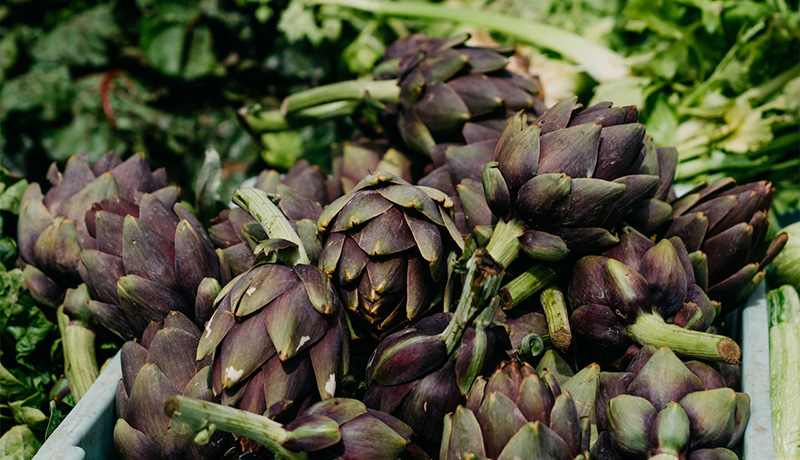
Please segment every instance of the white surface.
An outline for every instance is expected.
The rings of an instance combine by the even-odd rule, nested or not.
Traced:
[[[742,312],[742,391],[750,395],[751,401],[751,414],[748,426],[744,434],[743,456],[745,460],[775,460],[771,419],[769,355],[768,318],[765,284],[763,282],[749,299]]]
[[[83,397],[46,441],[34,457],[34,460],[48,460],[52,459],[63,460],[105,460],[117,458],[113,440],[113,430],[116,419],[115,408],[115,397],[117,384],[122,376],[119,353],[117,353]]]

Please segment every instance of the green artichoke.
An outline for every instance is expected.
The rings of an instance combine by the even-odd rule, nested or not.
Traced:
[[[717,386],[706,377],[705,381],[678,359],[669,348],[660,348],[645,354],[645,358],[632,362],[633,372],[601,374],[596,406],[596,414],[599,436],[592,448],[591,457],[602,460],[631,459],[737,459],[736,455],[728,449],[738,443],[748,422],[750,411],[750,397],[723,386]]]
[[[621,231],[620,243],[600,256],[586,256],[574,264],[568,290],[568,297],[573,309],[570,319],[572,330],[589,355],[588,360],[611,363],[619,358],[633,342],[672,347],[675,352],[685,356],[734,363],[739,361],[740,350],[734,341],[726,337],[704,333],[711,325],[716,315],[715,306],[697,283],[687,251],[680,238],[663,239],[656,244],[632,228],[624,227]]]
[[[540,97],[541,89],[537,82],[528,77],[507,70],[508,60],[504,54],[513,53],[513,48],[497,49],[465,46],[468,36],[464,35],[448,39],[431,38],[418,33],[401,39],[388,47],[377,69],[378,78],[397,78],[400,91],[398,104],[387,111],[384,124],[391,134],[395,125],[403,142],[412,150],[426,154],[438,143],[452,141],[461,142],[460,133],[466,122],[490,119],[503,119],[515,112],[524,111],[536,115],[542,113],[544,107]],[[392,70],[386,74],[383,70],[387,68]]]
[[[123,459],[130,460],[153,459],[200,459],[220,457],[228,449],[233,446],[233,439],[218,434],[213,437],[213,441],[205,446],[198,446],[193,440],[194,435],[190,427],[177,421],[171,420],[164,414],[164,402],[170,395],[181,395],[211,401],[215,400],[209,386],[210,360],[196,363],[194,357],[201,333],[191,320],[179,312],[171,312],[160,322],[152,322],[145,331],[140,342],[129,341],[124,344],[121,351],[122,378],[117,386],[116,401],[117,420],[114,429],[114,442]]]
[[[501,460],[523,458],[547,460],[587,459],[595,394],[598,388],[599,366],[592,364],[560,385],[550,371],[543,371],[541,378],[532,366],[511,361],[502,364],[488,379],[478,378],[469,393],[466,404],[445,417],[444,428],[439,458],[443,460],[459,460],[465,458],[481,458]]]
[[[117,196],[95,203],[85,214],[86,236],[79,269],[93,299],[86,305],[102,325],[124,338],[139,337],[151,321],[159,321],[171,310],[181,311],[201,325],[209,318],[214,295],[207,292],[218,290],[220,284],[230,279],[229,271],[200,223],[186,206],[177,202],[178,190],[174,187],[165,187],[153,193],[144,193],[132,200]]]
[[[76,155],[70,158],[63,173],[59,172],[55,164],[50,165],[47,176],[52,186],[44,195],[38,183],[30,184],[23,195],[18,223],[18,236],[19,252],[26,276],[26,286],[39,301],[54,306],[60,305],[67,288],[75,287],[82,282],[78,270],[81,259],[81,250],[85,248],[88,233],[84,221],[84,214],[93,204],[116,195],[129,200],[133,199],[136,192],[151,193],[166,186],[166,176],[163,168],[152,173],[148,167],[143,154],[134,155],[124,162],[114,154],[108,153],[90,167],[86,155]]]
[[[787,240],[786,233],[768,239],[769,222],[767,215],[776,191],[770,182],[762,181],[736,186],[734,179],[726,178],[686,194],[673,202],[672,218],[664,233],[665,237],[680,236],[690,253],[701,252],[693,255],[701,285],[713,300],[719,301],[725,313],[742,304],[765,277],[765,268],[783,248]]]
[[[324,242],[320,265],[339,291],[346,307],[357,315],[373,334],[382,335],[409,322],[427,311],[437,302],[447,278],[447,260],[451,252],[464,246],[462,240],[449,214],[452,204],[444,194],[432,189],[414,186],[392,174],[380,171],[365,177],[351,192],[335,201],[324,210],[319,220],[319,230]]]
[[[618,239],[607,230],[637,206],[650,206],[650,202],[663,204],[661,213],[651,213],[651,219],[662,222],[668,217],[670,208],[662,200],[668,196],[677,157],[674,148],[656,149],[650,138],[645,136],[645,127],[637,123],[637,110],[633,107],[614,107],[604,102],[581,111],[576,98],[570,98],[555,105],[530,125],[523,114],[510,119],[494,149],[493,158],[483,169],[483,183],[486,199],[492,212],[501,219],[487,248],[496,259],[506,265],[515,259],[520,248],[532,258],[547,261],[561,260],[570,252],[576,255],[599,251],[614,245]]]
[[[413,432],[408,426],[390,415],[366,408],[362,402],[353,399],[337,398],[319,402],[307,408],[297,418],[283,425],[268,418],[237,409],[223,406],[181,396],[171,396],[163,407],[172,421],[181,421],[200,431],[196,439],[200,442],[207,442],[209,431],[222,430],[256,441],[274,453],[277,458],[289,460],[334,459],[392,460],[397,459],[426,460],[430,457],[412,442]]]
[[[239,189],[233,198],[255,216],[271,239],[259,244],[256,253],[256,265],[227,284],[216,298],[214,314],[207,323],[197,351],[197,361],[213,355],[212,388],[223,404],[274,417],[295,413],[315,400],[333,398],[349,364],[349,336],[343,311],[329,279],[319,268],[311,265],[299,238],[278,208],[274,206],[264,192],[256,189]],[[269,227],[282,220],[281,228]],[[261,205],[270,212],[261,213]],[[281,239],[282,235],[292,240]]]

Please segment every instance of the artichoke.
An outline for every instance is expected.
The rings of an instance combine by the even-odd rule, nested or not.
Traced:
[[[180,311],[201,325],[208,318],[214,295],[208,294],[208,290],[218,290],[220,282],[225,283],[230,277],[226,264],[222,262],[206,232],[188,208],[177,201],[179,191],[174,187],[167,187],[152,193],[144,193],[131,200],[117,196],[95,203],[85,215],[87,249],[82,250],[79,271],[86,284],[93,299],[86,306],[102,325],[124,338],[139,337],[151,321],[159,321],[171,310]]]
[[[445,417],[440,454],[440,460],[459,460],[463,458],[509,459],[526,458],[548,460],[587,459],[595,394],[598,388],[599,366],[592,364],[560,385],[549,370],[544,371],[541,378],[532,366],[511,361],[502,364],[489,379],[478,378],[469,393],[466,404]]]
[[[373,334],[381,335],[405,324],[429,310],[438,299],[447,278],[447,260],[451,252],[463,246],[463,242],[449,214],[452,204],[443,193],[432,189],[414,186],[389,173],[378,171],[364,178],[351,192],[335,201],[324,210],[319,220],[319,230],[324,242],[320,265],[339,291],[346,307],[357,315]]]
[[[765,277],[765,268],[786,244],[787,234],[780,234],[772,238],[767,238],[769,227],[767,216],[775,191],[770,182],[762,181],[736,186],[734,179],[726,178],[686,194],[672,203],[673,209],[672,218],[663,234],[667,237],[679,236],[684,242],[689,252],[702,251],[705,257],[695,253],[693,258],[703,276],[698,276],[711,298],[721,303],[723,311],[727,312],[743,303]]]
[[[289,223],[262,190],[244,188],[236,191],[233,199],[254,215],[271,238],[257,246],[256,265],[227,284],[216,299],[214,314],[207,323],[197,350],[197,360],[202,360],[213,354],[212,388],[223,404],[274,417],[295,413],[317,399],[333,398],[349,364],[349,336],[343,310],[328,278],[320,269],[310,264],[304,248]]]
[[[171,312],[160,322],[152,322],[143,335],[141,342],[128,341],[124,344],[121,351],[122,380],[118,383],[116,398],[117,421],[114,430],[114,442],[122,457],[127,460],[154,459],[199,459],[219,457],[234,444],[232,440],[216,434],[212,442],[202,447],[194,443],[192,430],[182,423],[168,418],[164,413],[164,402],[170,395],[182,395],[209,401],[214,400],[209,384],[210,360],[196,363],[194,357],[201,333],[191,320],[179,312]]]
[[[600,460],[613,459],[737,459],[736,455],[728,449],[738,443],[748,422],[750,411],[750,399],[748,395],[714,384],[708,385],[709,380],[701,378],[680,361],[670,349],[661,347],[646,354],[645,358],[632,362],[633,372],[601,374],[596,406],[596,414],[599,436],[592,449],[591,456]]]
[[[607,364],[618,359],[633,342],[670,347],[677,353],[686,356],[733,363],[738,362],[740,351],[738,345],[729,338],[705,333],[716,316],[715,307],[696,281],[688,254],[681,240],[675,237],[654,243],[631,227],[621,229],[621,242],[601,256],[587,256],[574,263],[567,296],[573,308],[569,323],[585,350],[591,350],[591,361],[599,359]]]
[[[415,163],[405,154],[391,145],[387,140],[360,139],[352,142],[344,142],[341,149],[341,155],[335,157],[333,161],[333,176],[340,179],[344,193],[349,193],[362,179],[371,173],[379,170],[389,172],[408,182],[412,182],[416,172]]]
[[[443,416],[462,402],[476,377],[492,369],[508,355],[504,351],[510,347],[504,328],[490,325],[497,309],[498,299],[491,297],[502,276],[497,264],[480,248],[468,261],[464,288],[455,313],[439,313],[420,320],[411,326],[389,335],[379,343],[367,365],[366,392],[364,400],[368,407],[392,414],[410,425],[419,434],[423,447],[435,447],[441,438]]]
[[[152,173],[148,167],[143,154],[134,155],[124,162],[114,154],[108,152],[90,167],[86,155],[76,155],[70,158],[63,173],[59,172],[55,164],[50,165],[47,176],[52,186],[44,196],[38,183],[30,184],[23,195],[18,223],[18,236],[19,252],[26,276],[26,286],[39,301],[54,306],[60,305],[67,288],[75,287],[82,282],[78,269],[83,248],[92,249],[83,215],[95,203],[116,195],[129,200],[133,199],[136,192],[153,192],[166,186],[166,176],[163,168]]]
[[[309,407],[294,420],[284,425],[268,418],[236,409],[181,396],[171,396],[163,407],[170,418],[186,423],[200,432],[196,438],[200,442],[208,441],[208,431],[219,430],[226,431],[254,440],[274,452],[277,458],[292,460],[321,459],[353,459],[392,460],[396,459],[427,460],[429,456],[411,441],[414,433],[408,426],[390,415],[366,408],[362,402],[353,399],[337,398],[319,402]]]
[[[470,234],[476,226],[491,226],[496,220],[487,203],[481,181],[482,169],[492,158],[493,151],[505,125],[501,120],[495,120],[494,126],[487,123],[480,125],[473,123],[465,123],[462,134],[466,144],[458,144],[452,143],[438,144],[431,149],[432,169],[427,175],[419,180],[416,184],[438,189],[446,193],[454,203],[454,220],[462,234]]]
[[[321,250],[317,242],[316,223],[324,206],[341,196],[341,188],[335,180],[326,176],[318,167],[311,166],[304,160],[299,162],[283,177],[275,170],[263,170],[256,179],[255,188],[266,192],[277,201],[277,205],[300,237],[312,261],[316,264]],[[238,208],[224,210],[212,221],[212,225],[209,229],[209,236],[217,247],[222,248],[234,277],[248,270],[255,260],[253,250],[259,241],[267,237],[257,222],[246,212]]]
[[[643,126],[637,123],[637,110],[633,107],[612,107],[610,103],[601,103],[581,111],[574,97],[557,103],[529,126],[523,114],[510,119],[494,149],[493,158],[483,169],[483,184],[487,201],[492,212],[501,219],[487,247],[492,255],[506,266],[515,259],[520,248],[532,258],[547,261],[561,260],[570,252],[577,255],[608,248],[617,242],[616,237],[607,230],[637,206],[649,206],[652,200],[666,208],[666,212],[651,213],[651,219],[661,222],[668,216],[669,206],[663,201],[668,195],[678,156],[673,148],[656,149]]]
[[[400,91],[397,106],[386,115],[390,133],[395,122],[404,143],[412,150],[426,154],[438,143],[454,140],[461,143],[460,134],[465,122],[502,119],[520,110],[536,115],[542,113],[544,107],[540,97],[541,89],[537,82],[507,69],[508,61],[504,54],[513,53],[513,48],[499,49],[466,46],[467,35],[446,39],[432,38],[419,34],[402,38],[387,48],[377,72],[379,78],[397,78]],[[392,68],[391,72],[382,74],[381,69]]]

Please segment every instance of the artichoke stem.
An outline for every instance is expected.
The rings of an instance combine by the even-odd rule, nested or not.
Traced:
[[[464,282],[464,286],[456,309],[447,327],[441,334],[442,339],[445,343],[448,354],[452,353],[457,347],[465,329],[483,310],[488,305],[496,309],[499,302],[496,298],[504,272],[501,266],[483,249],[479,248],[467,262],[467,271]]]
[[[686,329],[678,326],[666,323],[662,319],[651,313],[645,313],[638,316],[635,322],[626,326],[626,331],[628,335],[642,345],[652,345],[658,347],[667,347],[671,349],[677,354],[686,357],[710,360],[719,362],[738,363],[741,355],[740,347],[731,339],[724,336]]]
[[[173,419],[187,424],[197,431],[205,430],[211,427],[251,439],[263,445],[275,454],[277,458],[284,458],[290,460],[304,460],[308,458],[306,454],[292,451],[282,446],[290,437],[290,433],[280,424],[270,419],[247,411],[177,395],[168,397],[165,402],[164,408],[166,415]]]
[[[269,132],[285,131],[316,122],[351,115],[358,107],[361,101],[355,100],[342,100],[303,109],[293,112],[288,116],[283,115],[280,110],[260,110],[253,112],[246,109],[240,109],[238,114],[244,125],[252,132],[257,135]]]
[[[288,261],[289,265],[310,264],[310,260],[303,245],[302,241],[289,222],[280,210],[269,198],[266,192],[252,187],[241,187],[233,193],[233,202],[254,217],[264,229],[270,239],[282,239],[287,240],[297,245],[293,260]]]
[[[334,83],[313,88],[290,95],[282,102],[280,110],[282,114],[287,115],[300,110],[328,103],[345,100],[361,100],[369,98],[388,103],[397,103],[400,91],[397,80],[384,80],[378,81],[361,79]]]
[[[520,245],[517,239],[524,234],[524,229],[522,225],[519,221],[513,219],[507,222],[502,220],[498,222],[486,247],[490,255],[505,268],[509,266],[519,256]]]
[[[63,304],[57,311],[57,316],[60,333],[62,340],[65,369],[65,374],[69,383],[70,390],[76,403],[82,398],[99,375],[95,352],[95,332],[84,325],[70,319],[64,312]]]
[[[547,287],[562,275],[569,267],[565,264],[552,264],[538,263],[533,266],[506,284],[500,291],[501,303],[503,309],[511,309],[538,292]]]
[[[569,321],[569,316],[565,299],[563,293],[556,287],[552,286],[545,289],[540,295],[540,299],[547,322],[549,335],[553,345],[562,350],[567,349],[570,345],[572,336]]]

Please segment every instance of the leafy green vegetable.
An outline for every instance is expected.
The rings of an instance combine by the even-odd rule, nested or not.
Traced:
[[[32,431],[25,425],[20,425],[13,427],[0,437],[0,460],[27,460],[33,458],[36,452],[41,446],[41,444],[34,435]]]
[[[5,429],[10,419],[42,436],[47,427],[49,421],[54,415],[52,408],[49,416],[45,413],[50,399],[50,388],[64,370],[60,350],[57,345],[60,341],[57,327],[40,308],[36,306],[29,292],[23,287],[24,275],[18,268],[7,272],[0,272],[0,339],[4,345],[0,354],[0,425]],[[26,440],[18,431],[8,439]]]

